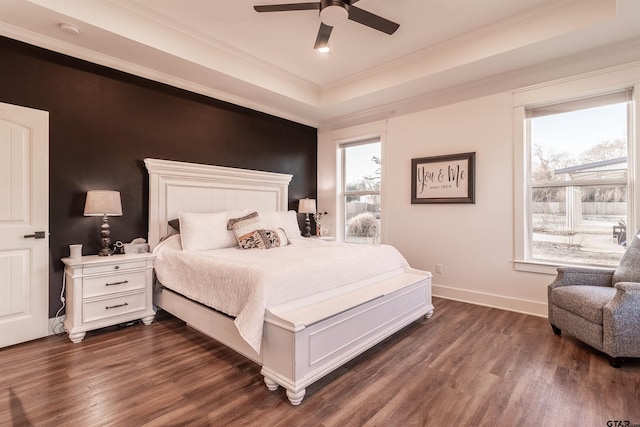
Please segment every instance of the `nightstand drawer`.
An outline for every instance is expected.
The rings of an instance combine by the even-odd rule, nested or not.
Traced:
[[[118,274],[113,274],[87,278],[84,280],[82,297],[86,298],[105,295],[138,289],[144,289],[146,285],[146,275],[145,271],[125,272]]]
[[[88,322],[105,319],[126,314],[145,310],[146,292],[139,292],[116,297],[83,302],[83,322]]]
[[[92,264],[88,264],[83,266],[83,275],[95,274],[100,273],[111,273],[123,270],[128,270],[138,268],[144,268],[147,264],[147,260],[141,259],[143,260],[139,260],[119,263],[115,260],[117,262],[106,264],[102,263],[94,265]]]

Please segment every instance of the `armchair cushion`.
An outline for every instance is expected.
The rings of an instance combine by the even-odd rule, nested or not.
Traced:
[[[603,320],[603,307],[613,298],[616,293],[616,289],[612,287],[594,286],[570,285],[556,288],[551,294],[552,304],[577,315],[594,323],[602,324]]]

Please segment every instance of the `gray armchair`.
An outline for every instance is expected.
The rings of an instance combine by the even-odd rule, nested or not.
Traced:
[[[626,251],[617,269],[605,269],[572,267],[558,268],[558,275],[548,288],[548,317],[555,335],[560,335],[562,331],[607,354],[611,365],[615,367],[620,367],[622,357],[640,357],[640,240],[637,234]]]

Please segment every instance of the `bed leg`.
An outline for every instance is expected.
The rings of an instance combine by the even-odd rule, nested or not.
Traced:
[[[430,319],[432,316],[434,312],[434,309],[430,309],[425,315],[426,320],[427,319]]]
[[[278,389],[279,385],[270,379],[266,377],[264,377],[264,381],[267,387],[270,391],[274,391]]]
[[[303,399],[306,392],[306,388],[301,390],[297,392],[294,392],[290,390],[286,390],[286,394],[289,399],[291,404],[295,406],[299,405]]]

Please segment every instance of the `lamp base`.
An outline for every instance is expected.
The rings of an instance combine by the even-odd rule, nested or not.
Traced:
[[[307,212],[305,219],[305,232],[304,237],[311,237],[311,230],[309,214]]]
[[[102,248],[97,255],[102,256],[109,256],[113,254],[111,247],[110,249],[111,244],[110,233],[110,228],[107,215],[103,215],[103,222],[101,226],[101,240]]]

